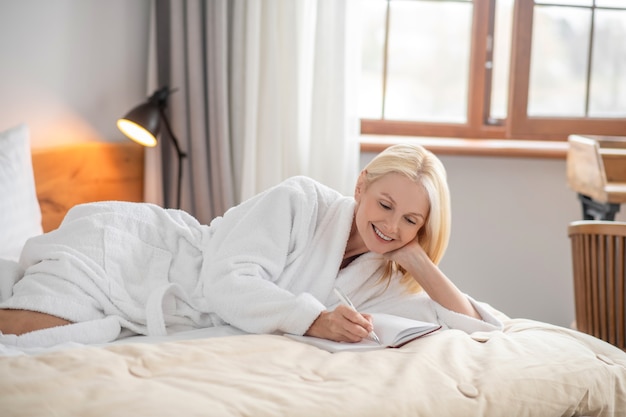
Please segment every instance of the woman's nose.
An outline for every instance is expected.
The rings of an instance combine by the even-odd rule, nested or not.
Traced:
[[[400,219],[399,219],[394,216],[390,216],[385,222],[386,232],[390,234],[397,233],[397,232],[399,228],[399,223]]]

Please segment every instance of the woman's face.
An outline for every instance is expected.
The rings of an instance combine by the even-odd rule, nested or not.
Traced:
[[[394,173],[384,175],[364,189],[363,176],[360,177],[355,194],[357,205],[355,216],[355,223],[363,242],[369,251],[382,254],[399,248],[416,238],[418,232],[424,224],[428,214],[430,204],[426,190],[421,184],[417,184],[403,175]]]

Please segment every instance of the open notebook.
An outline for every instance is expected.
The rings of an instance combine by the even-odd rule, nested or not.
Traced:
[[[397,348],[411,341],[440,329],[441,325],[434,323],[419,321],[398,316],[380,313],[373,313],[372,315],[374,326],[374,331],[380,339],[381,345],[368,338],[357,343],[337,342],[325,339],[308,336],[303,336],[288,334],[284,335],[295,340],[313,345],[331,352],[346,351],[356,351],[373,350],[385,348]]]

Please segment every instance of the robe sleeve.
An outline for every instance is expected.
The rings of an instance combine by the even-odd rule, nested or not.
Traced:
[[[226,322],[247,332],[258,333],[284,332],[302,335],[326,307],[309,293],[294,294],[288,290],[290,281],[299,278],[284,275],[285,266],[290,262],[302,261],[301,257],[306,257],[306,248],[315,230],[318,205],[317,194],[313,185],[304,181],[288,181],[228,211],[212,228],[216,229],[208,245],[201,274],[202,292],[210,308]]]

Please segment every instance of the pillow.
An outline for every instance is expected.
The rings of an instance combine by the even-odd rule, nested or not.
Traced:
[[[30,149],[29,129],[24,123],[13,128],[0,133],[0,259],[5,259],[17,261],[22,248],[27,239],[43,233],[41,222],[41,212],[36,193]]]

